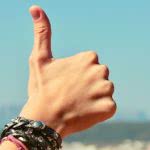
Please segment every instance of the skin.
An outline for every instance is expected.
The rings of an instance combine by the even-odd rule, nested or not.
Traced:
[[[34,28],[34,44],[32,52],[29,59],[29,65],[30,71],[28,89],[28,96],[29,98],[22,110],[20,116],[30,119],[42,121],[50,127],[54,129],[64,138],[72,134],[89,128],[96,124],[104,121],[112,117],[116,110],[116,105],[112,97],[114,90],[114,86],[112,82],[108,80],[109,74],[109,70],[107,66],[99,63],[98,55],[93,51],[85,51],[70,57],[60,59],[56,59],[52,57],[51,42],[51,29],[50,22],[44,11],[40,7],[36,6],[32,6],[30,9],[30,12],[33,18]]]

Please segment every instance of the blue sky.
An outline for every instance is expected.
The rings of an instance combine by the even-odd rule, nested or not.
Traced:
[[[150,63],[149,56],[150,58],[150,1],[146,0],[141,1],[137,0],[128,0],[124,1],[116,0],[104,0],[106,1],[98,0],[93,1],[91,0],[80,0],[72,1],[66,0],[60,1],[36,0],[38,1],[12,0],[14,1],[6,0],[1,2],[0,9],[0,53],[1,51],[0,60],[0,105],[23,104],[27,98],[27,89],[26,91],[28,76],[28,57],[31,51],[33,42],[33,34],[32,30],[33,26],[31,18],[28,9],[34,4],[41,6],[47,13],[51,21],[53,36],[52,43],[53,55],[57,58],[70,56],[82,51],[89,50],[95,50],[99,55],[101,63],[106,64],[110,67],[111,73],[110,79],[114,81],[116,88],[115,96],[118,106],[118,113],[117,117],[124,115],[126,119],[138,114],[141,116],[141,114],[145,113],[147,118],[150,118],[150,71],[149,67]]]

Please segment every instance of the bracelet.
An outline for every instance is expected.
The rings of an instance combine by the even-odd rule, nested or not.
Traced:
[[[9,141],[13,143],[17,146],[18,150],[27,150],[26,146],[21,142],[17,139],[11,135],[10,135],[6,137],[1,140],[0,143],[1,144],[5,141]]]
[[[10,123],[6,124],[3,131],[2,130],[1,139],[2,139],[11,135],[15,138],[19,140],[21,142],[28,148],[31,150],[58,150],[61,148],[62,140],[59,134],[54,130],[45,125],[43,122],[39,121],[30,120],[22,117],[17,117],[16,119],[12,119]]]

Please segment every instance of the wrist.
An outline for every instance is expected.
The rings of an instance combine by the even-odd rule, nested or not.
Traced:
[[[49,127],[53,129],[58,133],[59,133],[62,139],[63,139],[67,136],[67,132],[66,131],[67,127],[62,118],[58,114],[51,110],[51,108],[47,108],[50,106],[45,104],[43,106],[40,104],[34,102],[34,103],[33,105],[33,100],[32,102],[30,98],[24,106],[19,116],[24,117],[24,118],[38,121],[42,121],[44,123]],[[50,116],[48,116],[48,111],[51,111]]]

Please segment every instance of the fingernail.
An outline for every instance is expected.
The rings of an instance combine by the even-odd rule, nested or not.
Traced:
[[[40,17],[40,11],[38,10],[34,10],[34,12],[33,10],[31,14],[33,18],[36,22]]]

